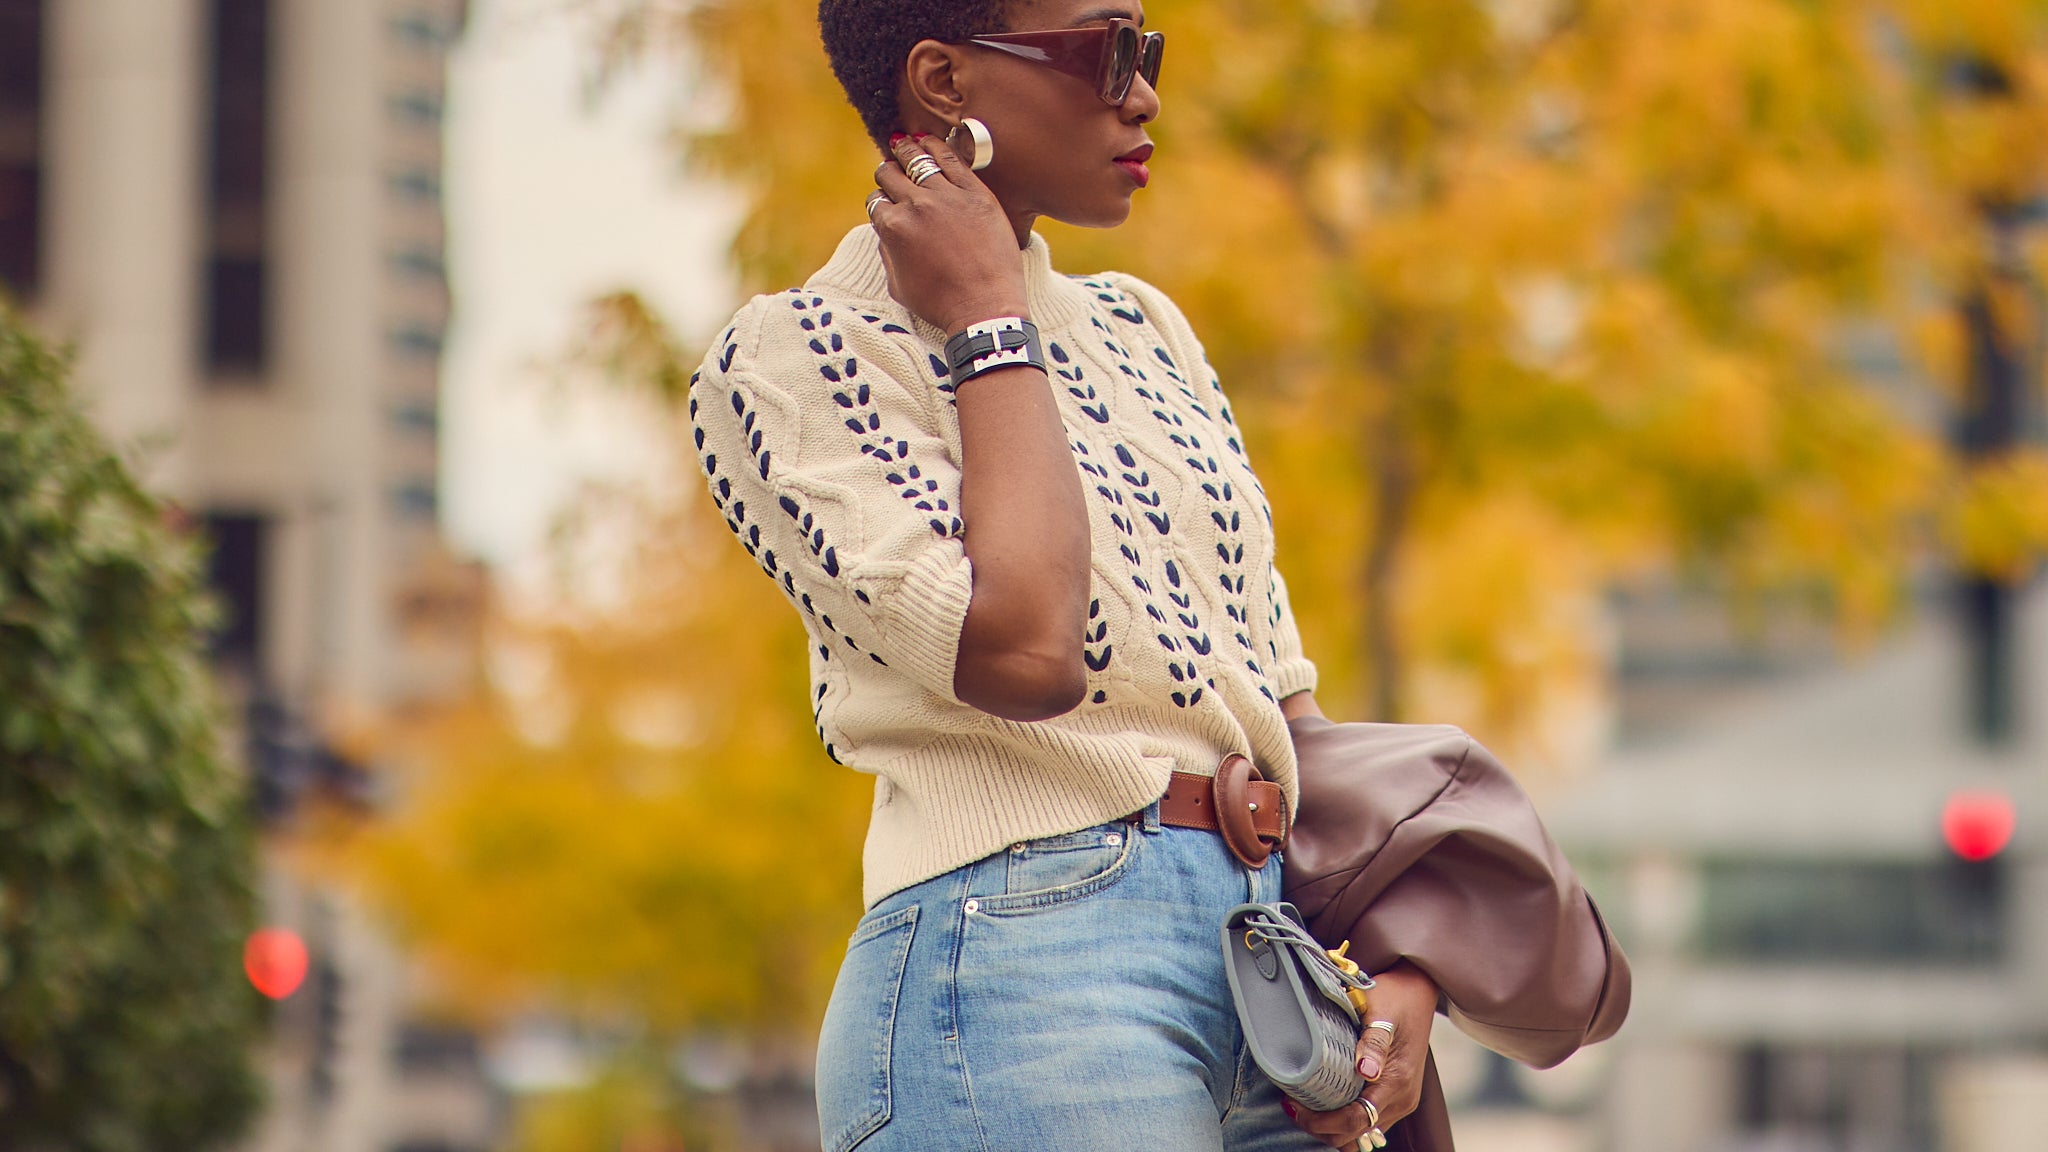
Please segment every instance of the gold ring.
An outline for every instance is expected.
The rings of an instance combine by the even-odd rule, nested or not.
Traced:
[[[884,192],[877,190],[869,195],[865,204],[866,213],[869,219],[873,221],[875,213],[881,204],[892,202]]]
[[[1361,1096],[1358,1101],[1367,1113],[1369,1127],[1375,1129],[1379,1128],[1379,1113],[1375,1103]]]
[[[1368,1022],[1367,1030],[1379,1029],[1385,1032],[1391,1037],[1396,1033],[1396,1025],[1390,1020],[1379,1019]]]
[[[921,186],[943,171],[939,163],[928,155],[920,155],[913,158],[906,167],[906,174],[917,184]]]

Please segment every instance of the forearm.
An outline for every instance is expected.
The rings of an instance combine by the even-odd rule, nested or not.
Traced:
[[[966,529],[964,543],[973,572],[973,590],[960,641],[954,688],[962,701],[1009,720],[1042,720],[1076,707],[1085,691],[1083,642],[1090,582],[1090,534],[1082,486],[1055,400],[1042,369],[1014,365],[989,372],[957,388],[955,397],[962,444],[961,502]]]
[[[1280,702],[1284,718],[1291,721],[1304,716],[1325,717],[1311,691],[1304,690],[1285,697]]]

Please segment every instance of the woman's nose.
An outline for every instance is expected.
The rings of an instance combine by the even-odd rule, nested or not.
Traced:
[[[1134,124],[1145,124],[1156,120],[1160,110],[1160,102],[1157,92],[1141,75],[1133,77],[1126,99],[1119,111],[1126,122]]]

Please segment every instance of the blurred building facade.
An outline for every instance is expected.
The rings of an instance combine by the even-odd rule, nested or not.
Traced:
[[[245,706],[242,739],[267,820],[281,830],[311,797],[365,802],[351,741],[393,716],[465,686],[482,578],[444,550],[437,516],[438,371],[450,304],[443,259],[441,117],[447,52],[465,21],[465,0],[0,0],[0,285],[43,329],[76,346],[78,380],[97,422],[134,453],[146,481],[184,508],[213,541],[212,579],[229,612],[216,649],[224,681]],[[407,964],[346,899],[273,866],[265,875],[268,920],[304,935],[315,956],[308,982],[280,1006],[268,1063],[272,1102],[250,1152],[450,1152],[487,1147],[498,1116],[471,1038],[410,1021]]]
[[[1549,808],[1554,828],[1583,863],[1630,951],[1637,977],[1634,1012],[1625,1031],[1602,1056],[1607,1084],[1579,1147],[1671,1152],[1992,1152],[2041,1146],[2048,1133],[2048,849],[2038,818],[2048,800],[2047,587],[2018,598],[1999,638],[1980,634],[1966,585],[1960,594],[1929,594],[1908,631],[1856,660],[1828,659],[1824,637],[1751,643],[1703,636],[1696,612],[1640,606],[1623,614],[1622,697],[1639,696],[1639,717],[1600,772]],[[1987,860],[1964,860],[1950,843],[1972,817],[1996,826],[1996,802],[1950,808],[1959,793],[2003,799],[2019,814],[2013,839]],[[2006,721],[1987,727],[1983,692],[2003,693]],[[1982,675],[1987,644],[2010,656],[1995,682]]]

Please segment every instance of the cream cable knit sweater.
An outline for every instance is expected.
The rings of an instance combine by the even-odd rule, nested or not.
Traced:
[[[973,585],[958,508],[960,439],[940,333],[892,300],[872,228],[849,232],[830,262],[800,290],[755,298],[739,312],[691,382],[689,406],[702,467],[729,527],[800,612],[810,635],[814,717],[828,756],[878,778],[863,862],[866,903],[1025,839],[1071,831],[1132,813],[1163,794],[1171,770],[1211,774],[1224,754],[1244,752],[1294,800],[1296,761],[1278,700],[1316,684],[1275,569],[1270,509],[1245,457],[1229,405],[1185,319],[1165,295],[1136,278],[1113,273],[1077,280],[1054,273],[1042,238],[1023,251],[1028,297],[1089,505],[1094,546],[1092,599],[1086,633],[1087,697],[1074,712],[1040,723],[1006,722],[959,702],[952,689],[957,648]]]

